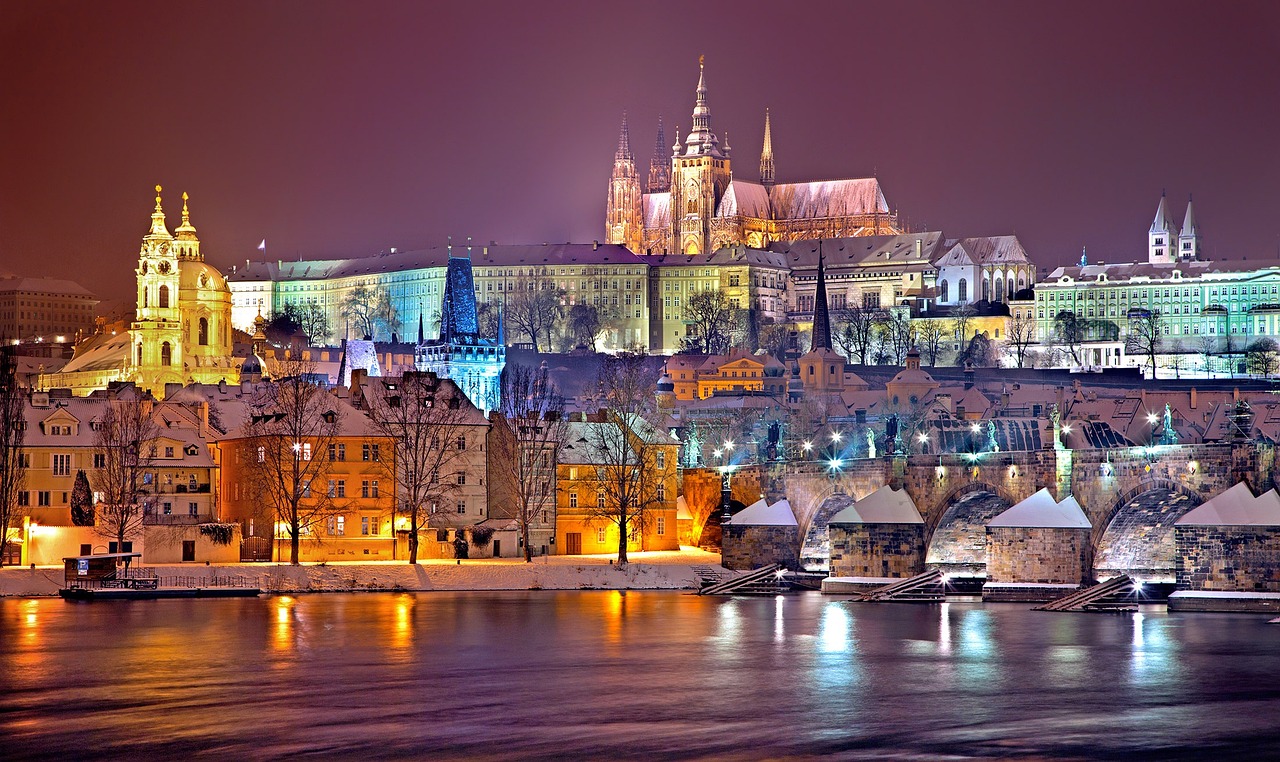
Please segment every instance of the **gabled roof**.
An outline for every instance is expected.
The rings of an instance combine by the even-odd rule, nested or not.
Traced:
[[[850,523],[922,524],[923,520],[913,501],[905,490],[895,490],[885,485],[831,517],[828,524]]]
[[[763,526],[797,526],[798,523],[788,501],[783,500],[771,506],[762,498],[736,514],[729,520],[730,524],[740,526],[744,525]]]
[[[770,213],[770,199],[768,191],[761,184],[740,180],[731,180],[715,213],[717,217],[731,217],[739,215],[752,218],[767,219]]]
[[[887,214],[889,210],[887,202],[876,178],[862,178],[775,184],[769,195],[773,219],[786,220],[867,215],[876,213]]]
[[[1069,496],[1060,502],[1055,501],[1047,489],[1043,488],[1031,496],[1015,505],[988,522],[987,526],[992,527],[1059,528],[1089,529],[1092,525],[1074,497]]]
[[[1247,485],[1240,482],[1186,514],[1176,522],[1175,526],[1280,526],[1280,496],[1273,488],[1255,497]]]

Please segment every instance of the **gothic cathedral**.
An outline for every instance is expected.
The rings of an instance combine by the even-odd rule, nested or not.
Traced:
[[[731,149],[726,138],[723,144],[712,130],[702,58],[692,119],[694,124],[682,144],[677,138],[668,162],[662,157],[666,150],[661,119],[645,190],[642,194],[625,114],[609,184],[606,214],[606,241],[624,245],[637,254],[685,253],[700,254],[735,245],[763,248],[776,241],[874,235],[896,235],[906,231],[899,225],[897,212],[891,212],[876,178],[866,178],[794,183],[775,183],[770,118],[766,110],[758,183],[734,178],[731,166]]]

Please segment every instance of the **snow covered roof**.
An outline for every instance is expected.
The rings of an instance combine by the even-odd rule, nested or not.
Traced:
[[[762,184],[739,180],[731,180],[720,202],[719,208],[716,213],[718,217],[730,217],[738,215],[755,218],[764,219],[769,218],[770,201],[768,193]]]
[[[1273,489],[1255,497],[1247,485],[1241,482],[1189,512],[1176,522],[1176,526],[1222,526],[1226,525],[1249,526],[1280,526],[1280,495]]]
[[[643,194],[643,207],[646,228],[664,228],[670,223],[670,193],[665,191],[660,193],[649,193]]]
[[[783,500],[771,506],[762,498],[733,516],[728,523],[735,525],[774,526],[797,526],[798,523],[788,501]]]
[[[895,490],[886,485],[834,515],[827,523],[877,523],[900,524],[922,524],[923,520],[913,501],[905,490]]]
[[[686,498],[681,494],[677,499],[677,520],[690,520],[693,518],[691,513],[688,508]]]
[[[1074,497],[1069,496],[1060,502],[1055,501],[1047,489],[1043,488],[1036,493],[1000,514],[990,521],[986,526],[993,527],[1068,528],[1090,529],[1092,525]]]
[[[876,178],[861,178],[795,183],[783,183],[775,185],[770,194],[770,198],[774,219],[799,219],[850,216],[889,212],[888,205]]]

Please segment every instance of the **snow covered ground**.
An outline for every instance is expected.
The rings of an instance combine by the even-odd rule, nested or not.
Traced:
[[[517,559],[478,559],[461,561],[429,560],[414,566],[399,562],[309,564],[296,567],[275,564],[167,565],[149,567],[160,577],[192,578],[191,586],[199,586],[199,579],[236,577],[240,584],[273,592],[331,592],[393,590],[431,591],[448,590],[697,589],[698,582],[692,566],[720,567],[720,555],[686,547],[682,550],[629,553],[630,563],[623,567],[612,565],[613,556],[543,556],[527,564]],[[54,595],[63,584],[64,574],[62,567],[0,568],[0,596]]]

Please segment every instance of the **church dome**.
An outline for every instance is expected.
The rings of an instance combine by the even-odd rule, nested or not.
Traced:
[[[674,392],[674,383],[668,375],[664,374],[658,379],[656,388],[659,393],[666,392]]]
[[[214,267],[202,261],[192,260],[179,260],[178,265],[180,277],[179,286],[181,290],[212,290],[224,292],[228,290],[224,276]]]

